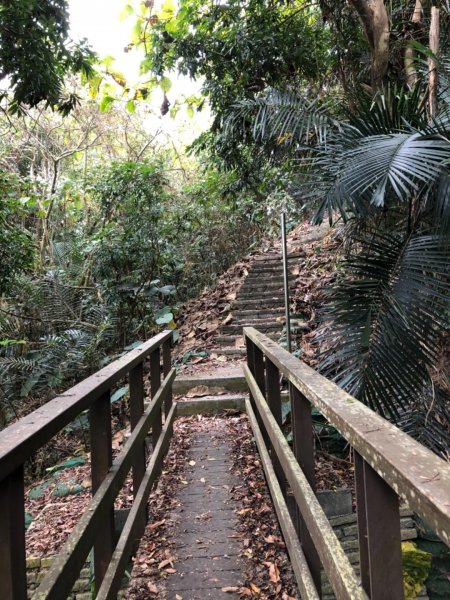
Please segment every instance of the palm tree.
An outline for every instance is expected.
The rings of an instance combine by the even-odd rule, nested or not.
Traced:
[[[439,115],[429,123],[426,108],[426,86],[419,83],[411,90],[389,84],[373,98],[361,92],[356,99],[357,111],[337,119],[327,106],[321,108],[292,93],[270,92],[256,101],[241,103],[234,108],[228,122],[229,129],[243,124],[252,130],[255,140],[270,139],[274,145],[283,145],[299,159],[293,189],[296,196],[316,206],[315,222],[320,222],[325,217],[344,222],[347,250],[334,287],[328,294],[320,336],[321,371],[363,402],[425,441],[438,452],[446,450],[450,441],[448,394],[434,388],[434,373],[449,326],[450,308],[450,107],[448,89],[441,90]]]

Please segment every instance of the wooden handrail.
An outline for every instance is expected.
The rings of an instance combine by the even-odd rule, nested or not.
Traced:
[[[142,534],[145,523],[145,504],[150,490],[160,471],[176,412],[176,403],[172,405],[172,386],[176,373],[170,366],[171,331],[165,331],[136,348],[0,433],[0,597],[5,600],[23,600],[27,598],[26,577],[23,464],[30,456],[83,411],[89,409],[91,449],[92,500],[33,597],[60,600],[68,595],[90,551],[94,546],[94,567],[96,592],[100,589],[104,576],[108,572],[112,589],[123,575],[115,572],[122,567],[132,548],[132,542]],[[131,434],[117,458],[112,462],[110,393],[112,386],[129,374]],[[138,535],[122,542],[120,560],[115,559],[113,572],[109,567],[116,548],[114,525],[114,501],[131,467],[133,471],[133,490],[135,502],[131,511],[137,522],[127,522],[126,528],[130,535]],[[150,356],[151,374],[151,401],[144,412],[143,362]],[[145,465],[145,439],[151,427],[153,437],[154,449],[149,466]],[[162,429],[162,408],[164,404],[166,419]],[[161,383],[161,369],[165,378]]]
[[[165,399],[176,374],[176,369],[172,369],[148,407],[122,449],[105,478],[62,548],[36,592],[34,598],[40,600],[53,598],[58,599],[67,597],[74,584],[98,533],[99,528],[106,512],[113,503],[132,465],[133,455],[140,443],[144,441],[157,412]],[[156,452],[155,448],[154,456],[161,459],[160,452]]]
[[[250,392],[276,455],[280,462],[287,480],[319,554],[325,570],[339,598],[350,598],[354,600],[362,600],[367,597],[361,588],[351,565],[344,551],[314,493],[289,446],[280,428],[273,417],[265,399],[248,367],[243,368]],[[310,598],[309,594],[306,598]]]
[[[0,481],[22,464],[38,449],[48,442],[52,437],[73,420],[103,394],[109,391],[111,387],[145,359],[165,342],[171,339],[172,331],[165,331],[152,338],[74,386],[62,394],[0,432]]]
[[[320,560],[326,570],[330,568],[320,546],[324,541],[315,529],[310,512],[312,504],[305,505],[306,483],[297,470],[298,462],[302,467],[312,491],[314,487],[314,459],[312,443],[311,405],[319,410],[350,444],[354,450],[362,584],[368,596],[374,600],[388,597],[393,600],[402,597],[399,512],[398,496],[404,499],[446,543],[450,544],[450,465],[393,425],[293,356],[270,339],[253,328],[244,328],[248,362],[246,374],[251,396],[251,402],[263,434],[270,442],[272,450],[272,461],[280,462],[300,508],[300,517],[308,526],[305,535],[313,537],[313,551],[320,553]],[[295,462],[297,467],[292,462],[294,456],[283,441],[279,424],[279,391],[274,395],[274,383],[277,379],[281,373],[290,383]],[[314,572],[314,552],[306,552],[309,542],[304,538],[306,554],[316,580]],[[329,572],[331,582],[341,594],[339,579]],[[358,594],[342,592],[341,598],[358,598]],[[328,550],[333,551],[332,543]]]

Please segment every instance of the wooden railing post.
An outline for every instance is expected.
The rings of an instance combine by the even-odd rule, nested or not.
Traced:
[[[161,353],[159,347],[150,354],[150,373],[151,395],[153,399],[161,384],[161,368],[160,361]],[[162,430],[162,413],[161,408],[158,410],[152,425],[152,441],[153,449],[155,448]]]
[[[163,376],[166,377],[169,373],[171,369],[171,354],[172,338],[170,338],[164,342],[162,347],[163,361]],[[166,398],[165,403],[164,409],[165,417],[167,417],[172,407],[172,387],[171,387]]]
[[[251,373],[254,375],[254,344],[249,337],[245,336],[246,352],[247,365]],[[254,410],[255,410],[255,405],[254,400],[250,392],[250,401]]]
[[[143,373],[143,363],[140,363],[130,371],[129,377],[130,393],[130,426],[132,432],[141,418],[144,411],[144,396]],[[146,444],[144,439],[141,445],[137,448],[133,462],[133,496],[136,498],[145,473],[146,465]],[[144,512],[138,533],[138,537],[143,533],[147,519],[147,514]]]
[[[266,397],[266,389],[265,366],[265,360],[264,353],[255,345],[253,345],[254,374],[255,380],[259,388],[264,397]],[[264,440],[267,448],[268,448],[270,444],[269,437],[265,428],[264,424],[258,411],[256,411],[256,415],[259,426]]]
[[[355,474],[359,537],[362,585],[371,600],[382,600],[386,598],[393,600],[404,600],[399,501],[397,494],[393,490],[359,454],[355,451]]]
[[[266,377],[267,399],[269,407],[277,423],[281,427],[282,425],[282,412],[279,369],[268,359],[266,359]],[[284,473],[279,460],[271,444],[270,449],[270,453],[275,473],[284,496],[286,496],[286,482]]]
[[[0,483],[0,596],[2,600],[26,600],[27,596],[26,571],[25,539],[24,485],[23,466],[17,469]]]
[[[314,491],[316,487],[315,470],[314,435],[311,411],[311,404],[299,390],[294,385],[290,384],[289,387],[291,407],[292,434],[293,436],[293,452],[309,484]],[[319,595],[321,595],[321,563],[320,559],[310,535],[297,507],[297,521],[296,525],[303,550]]]
[[[110,391],[95,401],[89,410],[90,424],[91,461],[92,495],[96,492],[111,467],[112,461],[111,405]],[[100,533],[94,545],[94,559],[95,591],[99,589],[114,550],[115,544],[114,508],[112,504],[105,512]]]

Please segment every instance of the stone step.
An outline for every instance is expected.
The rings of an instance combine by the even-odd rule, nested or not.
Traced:
[[[237,299],[240,301],[259,300],[259,303],[263,305],[267,301],[277,301],[279,306],[284,306],[284,294],[280,291],[275,293],[270,291],[266,292],[257,292],[249,293],[251,292],[240,293]]]
[[[239,292],[238,297],[239,299],[243,296],[254,295],[262,296],[264,294],[268,294],[274,296],[284,295],[284,290],[282,286],[276,285],[274,286],[270,285],[258,284],[260,285],[248,286],[242,287]]]
[[[275,262],[278,261],[282,262],[282,254],[266,254],[264,255],[260,255],[253,257],[252,266],[256,263],[267,263],[273,261]],[[302,252],[295,252],[287,255],[288,261],[304,257],[306,253]]]
[[[232,313],[233,317],[237,318],[244,317],[271,317],[276,318],[281,315],[283,315],[285,311],[284,307],[274,307],[270,309],[264,309],[256,310],[250,309],[234,310]]]
[[[280,298],[284,299],[284,290],[281,288],[276,289],[258,290],[254,290],[249,288],[247,289],[241,289],[238,294],[236,298],[237,300],[241,300],[242,298],[247,299],[252,299],[247,297],[253,296],[253,299],[256,299],[255,296],[264,299],[269,298],[273,298],[277,299]]]
[[[236,347],[236,340],[244,337],[241,335],[223,335],[215,338],[215,343],[221,346],[232,347]],[[273,332],[268,334],[268,337],[278,342],[279,336],[279,332]],[[237,346],[240,347],[245,348],[245,346]]]
[[[228,323],[230,325],[247,325],[247,323],[253,323],[251,324],[260,323],[280,323],[281,325],[287,321],[283,313],[278,315],[271,315],[267,316],[263,315],[256,317],[237,317]]]
[[[280,308],[284,307],[284,295],[281,299],[280,297],[262,299],[255,295],[255,296],[248,298],[237,298],[233,304],[233,307],[239,309],[251,309],[256,308],[260,310],[266,309],[269,310],[273,307]]]
[[[278,281],[264,280],[262,277],[257,280],[253,281],[246,281],[241,287],[238,293],[239,294],[246,291],[251,291],[261,289],[269,289],[273,290],[284,289],[284,281]],[[291,287],[291,284],[288,285]]]
[[[219,353],[226,356],[236,356],[240,357],[246,355],[246,351],[245,347],[228,347],[224,346],[217,349],[218,353]]]
[[[271,265],[271,264],[262,263],[261,265],[256,265],[254,264],[249,267],[249,274],[258,273],[270,273],[277,274],[283,276],[284,271],[282,264],[275,264]],[[291,268],[293,267],[288,267]]]
[[[174,394],[179,395],[184,394],[191,389],[200,386],[206,386],[212,394],[216,388],[223,389],[230,391],[247,391],[247,386],[246,381],[243,375],[234,375],[230,376],[221,376],[185,377],[175,378],[173,385],[173,390]]]
[[[227,325],[222,328],[222,334],[231,334],[242,335],[243,327],[255,327],[259,331],[263,333],[270,331],[277,330],[282,331],[283,327],[283,323],[256,323],[248,322],[244,324],[246,325],[241,324]]]
[[[177,416],[190,416],[199,414],[208,415],[217,414],[227,410],[245,410],[245,402],[246,396],[242,394],[230,394],[222,395],[217,395],[197,397],[190,399],[183,399],[177,403]]]
[[[284,285],[284,277],[279,275],[273,276],[267,276],[263,274],[250,274],[245,280],[242,287],[246,285],[265,284],[280,285]],[[289,281],[292,282],[293,278],[289,276]]]

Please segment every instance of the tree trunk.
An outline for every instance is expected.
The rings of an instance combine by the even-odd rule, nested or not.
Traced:
[[[433,57],[428,58],[429,86],[429,111],[430,121],[436,117],[438,108],[438,79],[437,60]],[[435,57],[437,55],[439,48],[439,19],[440,13],[438,8],[432,6],[431,13],[430,36],[430,43],[429,41],[430,49]]]
[[[388,15],[383,0],[349,0],[357,12],[361,20],[364,27],[366,36],[370,47],[372,63],[371,68],[371,83],[374,92],[382,86],[386,80],[389,61],[389,49],[390,25]]]
[[[53,159],[53,176],[50,191],[50,201],[45,215],[43,221],[43,228],[41,241],[40,248],[40,264],[41,270],[45,266],[46,251],[49,240],[49,223],[55,200],[55,195],[58,176],[59,168],[59,159]]]
[[[412,46],[408,42],[405,52],[404,63],[407,82],[410,88],[413,88],[417,82],[417,71],[414,64],[414,50]],[[412,16],[411,21],[414,24],[418,24],[421,22],[422,18],[423,9],[421,0],[416,0],[415,8]]]

